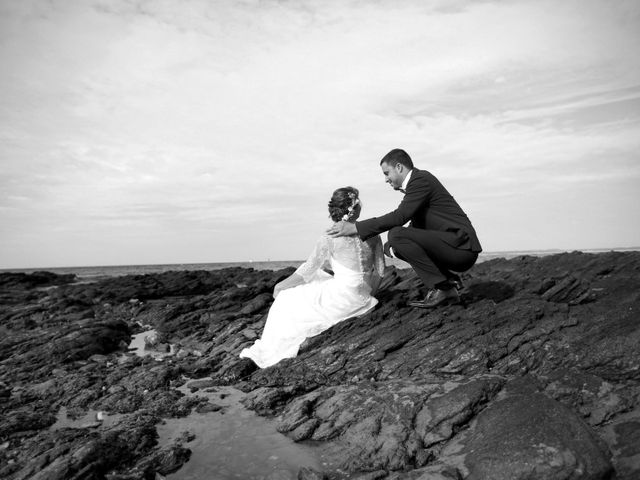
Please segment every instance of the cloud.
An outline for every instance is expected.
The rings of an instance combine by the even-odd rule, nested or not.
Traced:
[[[48,2],[3,2],[0,18],[0,57],[7,73],[0,76],[0,189],[0,221],[11,226],[4,239],[15,246],[22,237],[40,235],[54,224],[57,232],[95,232],[95,237],[108,236],[121,250],[119,263],[137,263],[132,257],[150,237],[158,239],[145,255],[177,259],[186,248],[196,256],[207,243],[223,242],[226,260],[259,257],[269,239],[268,256],[305,256],[326,221],[326,202],[333,188],[351,184],[361,189],[367,215],[382,215],[396,204],[398,196],[382,183],[377,161],[391,148],[404,147],[420,165],[439,176],[483,230],[485,249],[518,248],[529,240],[525,223],[505,243],[504,226],[494,220],[511,212],[536,210],[545,194],[544,209],[569,196],[564,189],[600,182],[600,190],[580,190],[582,202],[590,207],[613,196],[621,216],[633,213],[626,203],[634,195],[624,179],[637,178],[639,61],[635,51],[640,35],[640,7],[634,1],[500,2],[277,2],[140,1]],[[197,238],[198,248],[187,247],[173,228]],[[640,242],[638,229],[618,232],[625,242]],[[562,233],[535,240],[552,246],[565,241]],[[42,262],[74,262],[72,252],[63,258],[40,256]],[[52,243],[75,242],[71,235],[49,235]],[[131,226],[144,226],[144,234],[133,242]],[[22,257],[9,253],[1,262]],[[571,215],[579,200],[563,213]],[[243,240],[233,243],[234,231]]]

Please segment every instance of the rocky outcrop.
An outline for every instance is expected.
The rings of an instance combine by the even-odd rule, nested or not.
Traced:
[[[154,427],[161,418],[182,416],[195,409],[206,411],[216,406],[177,391],[187,378],[208,377],[191,385],[192,390],[232,384],[246,392],[245,405],[260,415],[272,417],[282,435],[317,448],[326,460],[325,472],[301,469],[299,478],[422,479],[634,479],[640,477],[640,266],[640,252],[592,254],[576,252],[540,258],[525,256],[509,260],[499,259],[479,264],[464,276],[463,304],[427,311],[409,308],[407,303],[424,295],[413,271],[388,268],[373,312],[338,324],[304,343],[298,356],[261,371],[237,354],[259,337],[271,302],[272,286],[294,270],[288,269],[276,272],[233,269],[210,272],[176,272],[109,279],[90,284],[70,284],[68,278],[37,274],[47,282],[27,277],[1,278],[0,335],[0,476],[10,478],[148,478],[173,471],[188,459],[188,438],[160,449]],[[174,355],[161,362],[125,353],[130,334],[140,331],[145,324],[158,330],[157,344],[173,344]],[[80,429],[52,429],[61,406],[77,417],[89,411],[105,411],[122,416],[115,425],[95,425]]]

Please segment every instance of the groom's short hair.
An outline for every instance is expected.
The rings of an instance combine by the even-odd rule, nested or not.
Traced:
[[[390,167],[395,167],[399,163],[410,169],[414,169],[413,163],[410,157],[404,150],[400,149],[393,149],[382,158],[380,165],[385,163]]]

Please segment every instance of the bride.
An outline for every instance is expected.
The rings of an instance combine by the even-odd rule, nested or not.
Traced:
[[[378,301],[373,297],[384,273],[385,264],[380,237],[376,236],[364,241],[357,236],[345,236],[332,238],[325,235],[318,240],[310,257],[289,277],[277,284],[274,289],[275,300],[270,309],[261,338],[240,353],[240,357],[252,359],[259,367],[264,368],[275,364],[284,358],[295,357],[302,342],[308,337],[314,336],[345,319],[362,315],[372,310]],[[355,222],[360,215],[361,207],[358,190],[352,187],[344,187],[335,191],[328,205],[330,217],[334,222]],[[327,274],[323,267],[331,267],[333,275]]]

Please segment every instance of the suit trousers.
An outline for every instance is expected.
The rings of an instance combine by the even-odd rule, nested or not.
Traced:
[[[451,271],[460,272],[468,270],[474,265],[479,253],[466,249],[457,248],[446,242],[454,242],[457,238],[455,233],[451,232],[432,230],[425,230],[412,227],[395,227],[388,231],[388,240],[396,256],[410,264],[427,288],[432,288],[441,282],[458,277]]]

